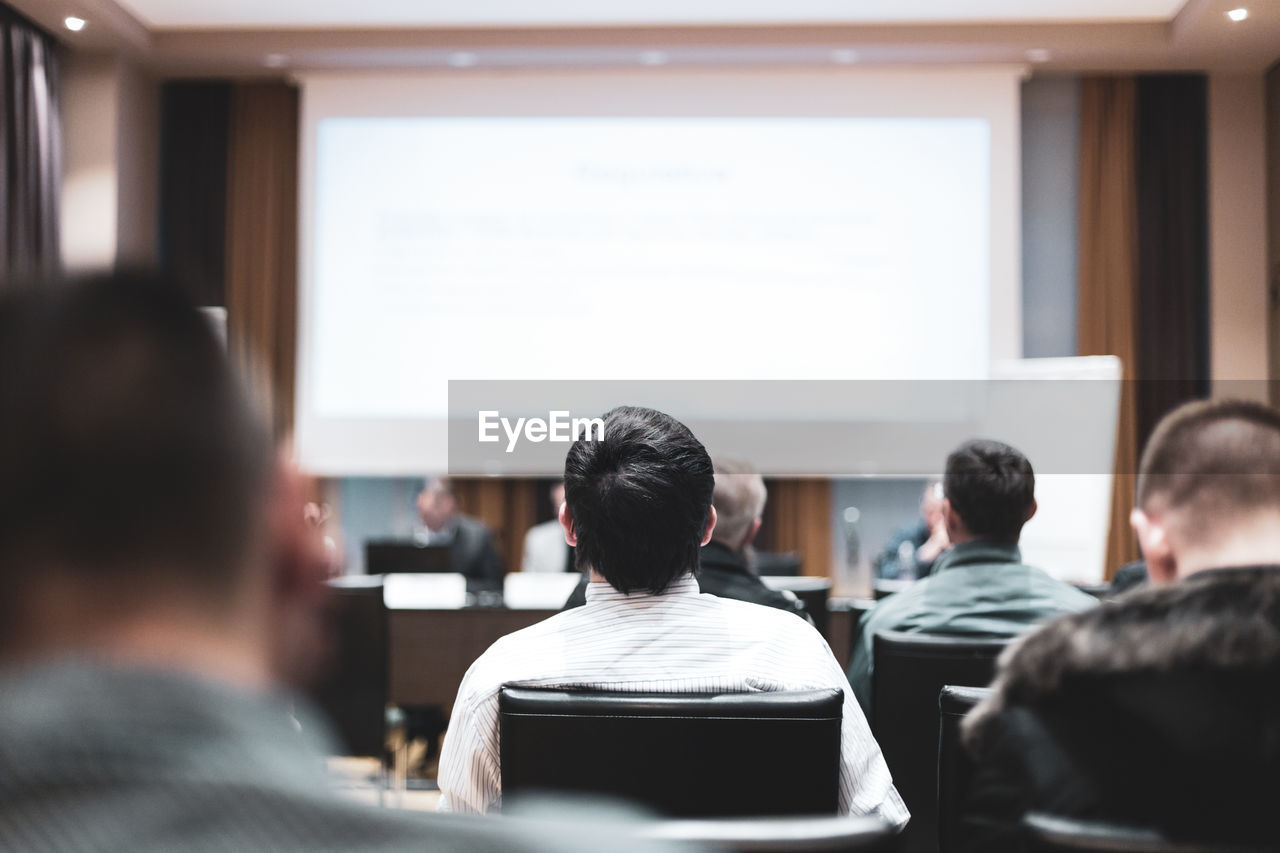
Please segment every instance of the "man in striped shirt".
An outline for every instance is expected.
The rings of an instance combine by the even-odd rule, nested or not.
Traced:
[[[565,460],[566,503],[560,507],[560,520],[581,569],[590,573],[586,604],[500,639],[471,666],[460,688],[440,763],[441,811],[485,812],[501,804],[497,694],[508,683],[588,689],[685,693],[779,691],[834,687],[844,690],[839,802],[842,814],[878,815],[898,826],[910,817],[893,784],[883,757],[828,645],[812,626],[781,610],[702,594],[694,577],[700,547],[710,541],[715,524],[713,465],[704,447],[683,424],[657,411],[622,406],[605,415],[604,439],[575,441]]]

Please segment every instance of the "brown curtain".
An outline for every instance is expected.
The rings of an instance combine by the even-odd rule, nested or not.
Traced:
[[[3,203],[3,233],[0,239],[0,281],[52,276],[60,269],[59,200],[62,149],[57,52],[52,38],[0,5],[0,192]]]
[[[1078,351],[1080,355],[1115,355],[1122,360],[1125,381],[1135,378],[1135,303],[1137,287],[1137,244],[1135,152],[1136,84],[1131,77],[1097,77],[1084,79],[1082,86],[1080,145],[1078,328]],[[1127,518],[1132,505],[1137,452],[1134,383],[1127,381],[1122,384],[1105,577],[1110,578],[1121,564],[1137,558],[1137,547]]]
[[[768,483],[769,492],[759,545],[764,550],[799,553],[802,560],[802,571],[807,575],[825,577],[830,576],[832,565],[832,482],[827,479],[770,479]]]
[[[299,98],[296,87],[274,82],[236,85],[232,88],[227,162],[226,293],[229,344],[234,357],[240,361],[271,420],[277,438],[287,436],[292,430],[297,312],[297,194]]]

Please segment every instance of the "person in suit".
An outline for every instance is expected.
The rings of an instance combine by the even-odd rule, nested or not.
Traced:
[[[1092,608],[1098,603],[1093,597],[1022,562],[1018,544],[1022,528],[1036,511],[1034,471],[1028,459],[1015,448],[998,441],[975,440],[964,443],[950,454],[946,462],[942,511],[952,547],[937,558],[930,576],[879,602],[864,621],[851,657],[848,678],[864,711],[870,714],[874,635],[881,630],[977,637],[1012,638],[1053,617]]]
[[[701,591],[715,595],[760,604],[804,615],[804,606],[793,594],[769,588],[749,566],[750,547],[761,527],[767,492],[763,478],[748,464],[737,459],[719,458],[714,461],[714,479],[713,505],[717,510],[718,523],[710,541],[700,550],[697,577]]]
[[[525,536],[523,547],[521,571],[537,573],[560,573],[574,571],[572,554],[557,519],[553,518],[529,528]],[[553,513],[558,513],[559,508],[564,502],[564,488],[563,479],[550,486],[549,499]]]
[[[794,594],[769,588],[750,567],[750,547],[761,527],[767,492],[763,478],[748,464],[738,460],[723,458],[714,461],[714,489],[712,499],[719,520],[711,540],[699,549],[699,565],[695,575],[701,591],[716,596],[750,602],[795,613],[812,622],[803,605]],[[585,602],[589,578],[585,575],[566,602],[565,609],[582,606]]]
[[[1028,810],[1153,827],[1172,838],[1218,845],[1256,844],[1270,850],[1280,836],[1275,807],[1280,801],[1280,412],[1257,403],[1230,400],[1186,404],[1160,421],[1141,459],[1131,522],[1146,562],[1149,583],[1093,610],[1056,621],[1028,637],[1001,660],[991,696],[967,717],[963,733],[978,765],[964,824],[967,849],[1024,849],[1017,824]]]
[[[305,525],[303,479],[276,451],[204,317],[169,279],[118,273],[79,282],[52,282],[0,296],[0,638],[0,849],[34,851],[132,850],[137,851],[488,851],[601,849],[566,832],[431,820],[430,816],[367,808],[337,793],[324,771],[325,728],[288,686],[312,670],[326,596],[326,558],[316,530]]]
[[[416,501],[420,524],[415,527],[413,538],[418,545],[441,545],[450,547],[450,559],[453,571],[466,577],[470,591],[501,590],[504,571],[492,532],[480,521],[459,512],[457,499],[449,479],[441,477],[428,478]]]

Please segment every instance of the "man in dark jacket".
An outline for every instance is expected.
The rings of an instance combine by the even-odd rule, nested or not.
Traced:
[[[504,571],[492,533],[482,522],[459,512],[451,481],[442,477],[429,478],[417,497],[416,506],[421,522],[414,530],[414,540],[421,545],[444,545],[450,547],[450,558],[453,571],[466,577],[469,591],[502,590]]]
[[[1152,587],[1130,593],[1093,611],[1061,619],[1026,639],[1002,660],[992,696],[966,720],[966,738],[979,763],[966,822],[968,849],[1020,849],[1019,821],[1028,810],[1154,827],[1169,836],[1221,844],[1239,842],[1272,845],[1280,838],[1280,579],[1280,413],[1256,403],[1228,401],[1187,404],[1164,419],[1151,438],[1141,464],[1132,523],[1146,559]]]

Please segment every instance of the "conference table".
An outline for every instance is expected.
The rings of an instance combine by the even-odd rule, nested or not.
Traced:
[[[389,651],[389,702],[401,706],[438,706],[448,708],[452,705],[464,675],[471,663],[500,637],[534,624],[556,613],[558,609],[518,609],[476,606],[454,609],[400,608],[388,610]]]
[[[560,578],[545,590],[516,594],[509,579],[506,597],[490,601],[490,606],[476,605],[474,595],[468,596],[460,579],[451,581],[442,576],[410,578],[390,576],[386,594],[388,638],[388,701],[403,707],[451,707],[465,673],[472,663],[499,638],[556,615],[577,577]],[[820,622],[842,666],[846,665],[851,631],[856,629],[858,607],[850,607],[849,600],[837,599],[830,602],[830,610]],[[381,579],[365,578],[364,583],[381,583]],[[822,606],[827,609],[824,590]]]

